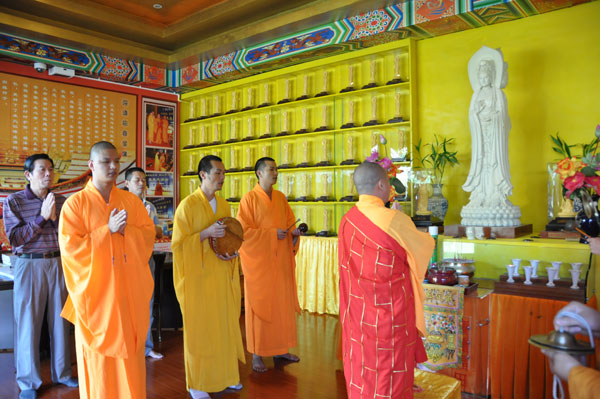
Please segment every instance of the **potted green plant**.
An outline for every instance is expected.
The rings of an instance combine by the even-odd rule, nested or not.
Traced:
[[[442,193],[444,171],[448,165],[452,167],[459,163],[456,156],[457,152],[449,150],[449,146],[454,144],[455,139],[451,138],[439,137],[434,134],[434,142],[423,144],[421,138],[415,146],[417,160],[422,167],[430,170],[430,180],[426,183],[431,183],[433,190],[433,194],[429,199],[427,209],[432,212],[432,215],[443,221],[448,208],[448,202]]]

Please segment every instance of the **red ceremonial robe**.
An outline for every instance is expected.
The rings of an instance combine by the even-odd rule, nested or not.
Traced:
[[[427,359],[423,344],[416,327],[415,306],[406,252],[395,239],[377,226],[354,206],[343,218],[340,225],[339,244],[340,288],[340,319],[342,326],[343,355],[344,371],[349,399],[384,398],[413,398],[414,366]]]

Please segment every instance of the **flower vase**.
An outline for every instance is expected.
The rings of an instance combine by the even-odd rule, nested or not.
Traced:
[[[432,215],[439,219],[443,221],[447,212],[448,208],[448,200],[443,196],[442,191],[443,184],[440,183],[436,184],[432,184],[433,192],[432,196],[429,199],[428,210],[432,212]]]
[[[585,232],[588,236],[593,237],[597,237],[600,233],[600,227],[596,221],[594,217],[588,218],[583,210],[577,214],[576,220],[578,225],[581,230]]]

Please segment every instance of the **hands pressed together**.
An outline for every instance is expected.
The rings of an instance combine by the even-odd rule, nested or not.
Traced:
[[[46,221],[49,220],[56,221],[57,217],[56,212],[56,207],[55,198],[54,194],[50,192],[46,196],[42,204],[41,211],[41,215]]]
[[[124,234],[124,230],[126,226],[127,222],[127,212],[124,208],[120,211],[115,207],[111,212],[109,219],[108,226],[111,233],[120,232],[118,233]]]

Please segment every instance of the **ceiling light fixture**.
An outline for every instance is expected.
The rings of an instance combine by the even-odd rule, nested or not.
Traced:
[[[163,8],[163,5],[159,3],[155,3],[154,5],[153,3],[153,8],[158,10]]]

